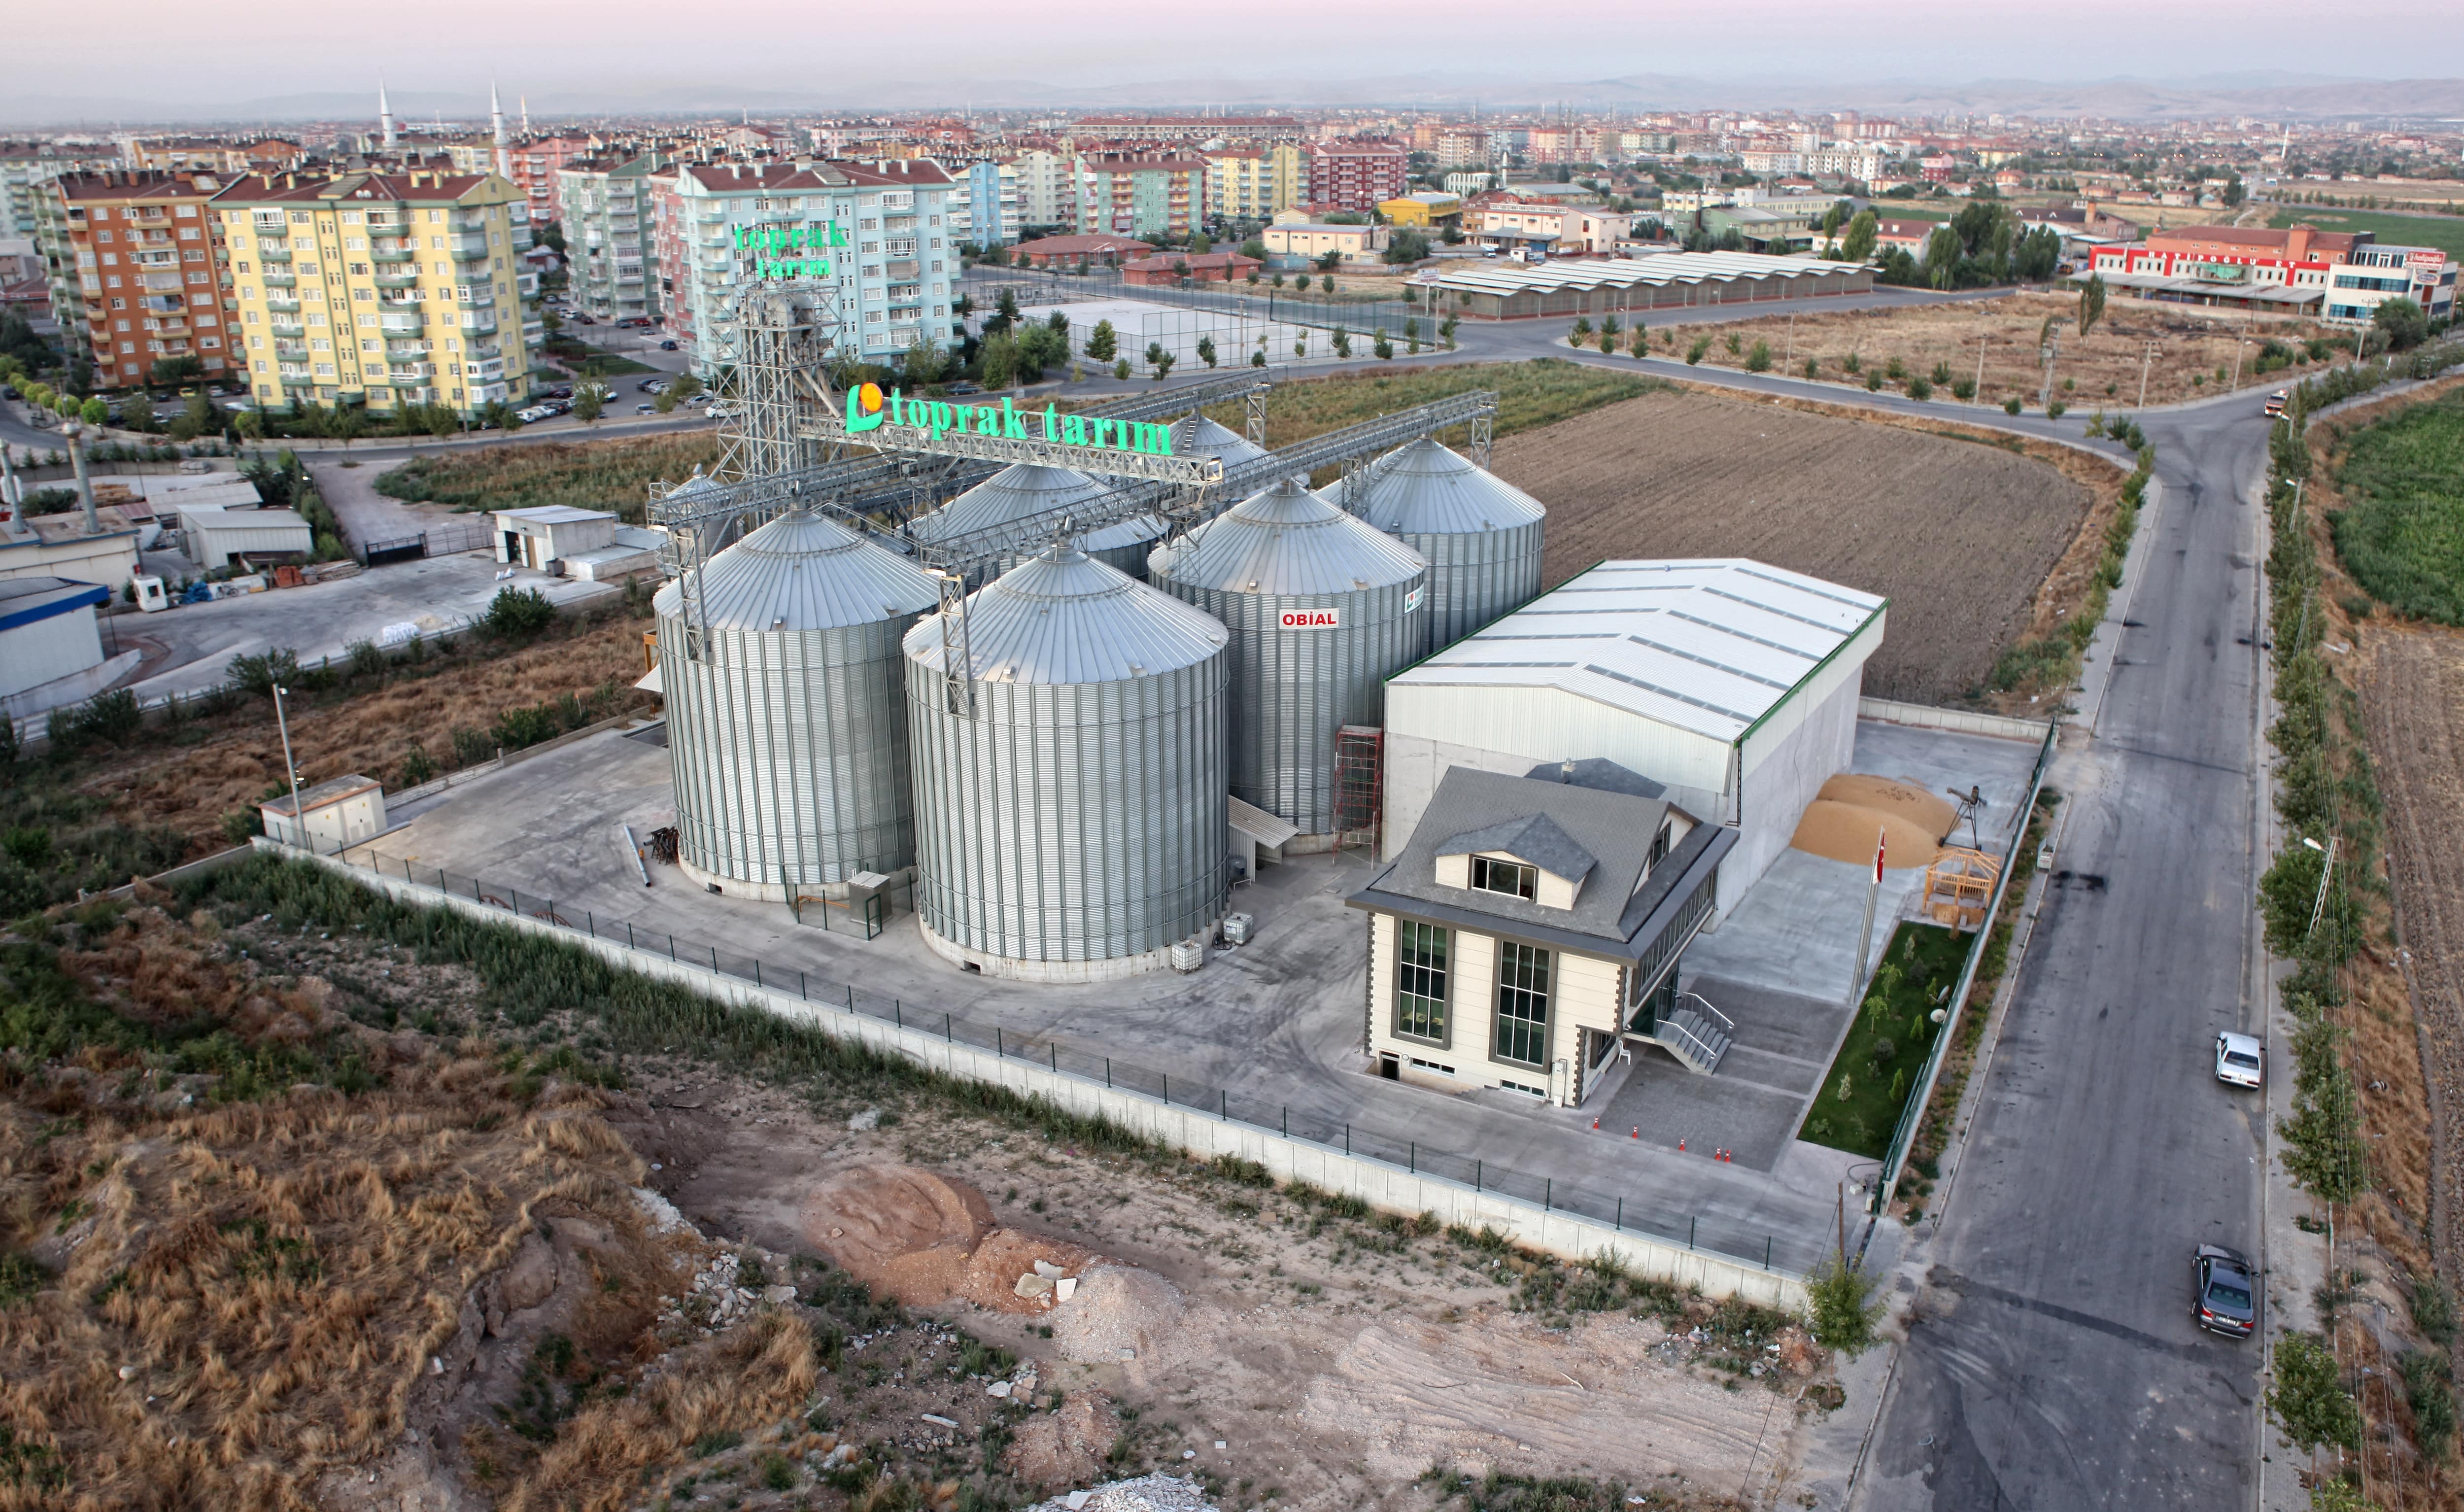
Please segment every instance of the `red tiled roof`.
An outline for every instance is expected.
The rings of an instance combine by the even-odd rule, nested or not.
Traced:
[[[1017,250],[1021,254],[1044,255],[1067,255],[1118,252],[1149,252],[1155,250],[1152,245],[1127,237],[1090,234],[1049,237],[1018,244]]]
[[[748,192],[793,191],[859,186],[933,186],[956,183],[946,171],[928,159],[858,161],[819,159],[810,163],[679,163],[678,170],[713,191],[727,193],[740,188]]]
[[[367,200],[429,202],[459,199],[486,183],[492,175],[421,170],[414,185],[411,173],[341,173],[328,177],[298,173],[252,173],[239,176],[214,198],[234,203],[363,201]]]

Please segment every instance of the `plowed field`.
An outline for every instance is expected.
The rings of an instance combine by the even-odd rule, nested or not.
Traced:
[[[2003,648],[2029,627],[2042,589],[2075,540],[2093,502],[2092,491],[2048,465],[1986,444],[1686,392],[1654,393],[1496,443],[1494,469],[1549,507],[1545,580],[1551,586],[1603,559],[1747,557],[1890,598],[1886,639],[1865,670],[1866,694],[1936,704],[1978,690]]]

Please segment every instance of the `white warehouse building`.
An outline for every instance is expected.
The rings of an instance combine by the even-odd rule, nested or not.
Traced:
[[[1400,855],[1451,766],[1522,777],[1541,762],[1607,759],[1665,787],[1666,800],[1709,822],[1735,826],[1739,840],[1720,865],[1716,909],[1724,916],[1789,844],[1806,808],[1829,778],[1851,767],[1863,667],[1884,636],[1885,599],[1746,559],[1606,560],[1394,678],[1387,686],[1381,850],[1387,860]]]

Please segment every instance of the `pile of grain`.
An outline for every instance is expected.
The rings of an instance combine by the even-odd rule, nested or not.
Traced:
[[[1808,806],[1791,842],[1792,847],[1835,861],[1863,865],[1871,864],[1878,837],[1885,839],[1885,869],[1929,866],[1940,856],[1940,842],[1952,826],[1956,810],[1912,779],[1892,779],[1859,774],[1837,774],[1826,781],[1815,800]]]

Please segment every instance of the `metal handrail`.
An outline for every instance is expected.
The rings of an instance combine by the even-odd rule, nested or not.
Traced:
[[[1676,995],[1680,998],[1690,998],[1704,1008],[1719,1022],[1726,1033],[1733,1036],[1737,1030],[1734,1021],[1699,994],[1689,990],[1682,990]]]
[[[1661,1033],[1673,1036],[1692,1046],[1696,1057],[1707,1067],[1716,1065],[1718,1059],[1707,1042],[1686,1026],[1667,1018],[1659,1021],[1654,1038],[1659,1038]]]

